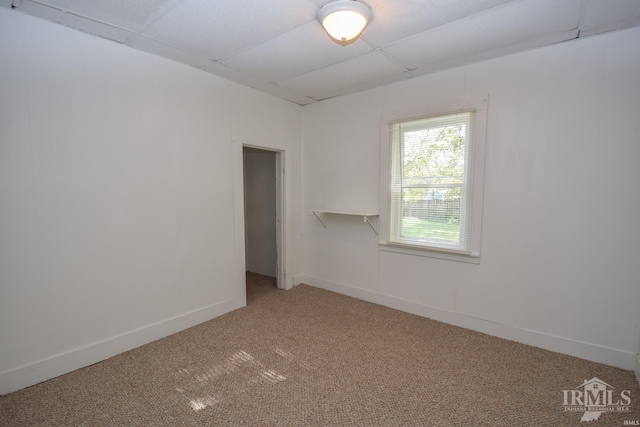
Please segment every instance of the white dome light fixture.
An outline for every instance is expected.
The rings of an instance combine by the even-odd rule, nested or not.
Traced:
[[[320,9],[317,15],[318,20],[330,36],[339,44],[346,45],[356,40],[373,16],[372,10],[364,4],[354,0],[338,0],[327,4]]]

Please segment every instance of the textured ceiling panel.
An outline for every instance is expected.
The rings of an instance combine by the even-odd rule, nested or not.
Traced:
[[[283,87],[303,94],[310,98],[321,99],[334,96],[352,86],[368,83],[376,83],[383,80],[387,80],[390,76],[400,76],[406,71],[391,62],[379,52],[372,52],[362,56],[346,61],[279,83]]]
[[[314,102],[314,100],[294,91],[269,83],[265,83],[260,80],[244,74],[236,70],[233,70],[221,63],[215,63],[206,70],[216,75],[244,86],[256,89],[290,101],[301,105],[305,105]]]
[[[636,0],[616,0],[615,7],[611,7],[614,5],[610,0],[590,0],[587,4],[585,15],[581,27],[581,36],[586,36],[625,28],[640,25],[640,1]]]
[[[245,86],[252,88],[259,89],[262,87],[268,85],[265,82],[253,77],[246,75],[241,72],[232,69],[223,64],[217,62],[212,64],[212,65],[205,70],[210,72],[226,79]]]
[[[137,37],[128,44],[131,46],[143,51],[155,54],[159,56],[196,67],[202,69],[207,69],[213,65],[213,61],[210,60],[203,57],[192,54],[145,37]]]
[[[355,92],[411,77],[585,36],[640,25],[640,0],[358,0],[372,7],[373,19],[359,40],[347,46],[341,46],[333,42],[322,29],[316,18],[318,9],[334,0],[0,0],[0,7],[8,7],[142,50],[199,68],[245,86],[257,89],[302,105],[326,98]]]
[[[529,0],[507,8],[501,8],[438,28],[384,49],[388,53],[409,69],[413,70],[428,67],[434,68],[438,63],[450,61],[454,58],[464,58],[484,51],[488,52],[506,46],[519,44],[554,34],[559,34],[577,28],[580,5],[580,0]],[[548,15],[545,3],[561,3],[561,7],[555,6],[555,13]]]
[[[465,65],[490,59],[534,49],[540,47],[578,38],[578,30],[574,29],[557,34],[549,35],[532,40],[528,40],[517,44],[494,47],[483,51],[473,52],[469,52],[464,56],[453,56],[447,59],[436,62],[435,61],[424,64],[413,72],[417,75],[421,75]]]
[[[291,101],[300,105],[305,105],[310,104],[317,101],[313,99],[303,96],[299,95],[298,93],[274,84],[270,84],[258,88],[262,91],[278,97],[284,99]]]
[[[86,0],[35,0],[41,3],[49,5],[62,10],[71,11],[75,14],[82,16],[89,17],[94,20],[127,29],[135,31],[139,30],[147,20],[164,6],[170,3],[175,3],[176,0],[94,0],[90,1]]]
[[[319,23],[315,20],[303,26],[274,38],[251,49],[243,52],[222,62],[229,67],[268,82],[278,82],[363,54],[373,49],[360,39],[346,47],[330,41]]]
[[[248,47],[314,20],[317,12],[317,5],[310,0],[280,1],[231,0],[184,0],[169,14],[150,27],[144,34],[160,41],[165,41],[174,46],[213,59],[218,60],[231,54],[234,50]]]
[[[369,41],[376,46],[382,47],[399,40],[472,15],[514,1],[514,0],[398,0],[391,1],[384,0],[370,0],[366,2],[374,9],[374,17],[364,36]]]
[[[132,33],[126,30],[103,24],[93,20],[89,20],[72,13],[66,13],[58,9],[38,3],[27,0],[20,1],[20,11],[27,13],[31,15],[77,29],[87,33],[95,35],[122,43],[128,39]]]
[[[589,0],[587,4],[586,11],[582,25],[586,27],[589,27],[617,21],[624,21],[640,17],[640,1],[636,0],[615,0],[616,7],[612,7],[612,0]]]

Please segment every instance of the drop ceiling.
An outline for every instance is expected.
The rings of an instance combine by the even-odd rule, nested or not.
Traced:
[[[374,18],[357,41],[347,46],[338,45],[328,37],[316,19],[318,9],[332,0],[0,0],[0,5],[198,68],[227,79],[302,105],[469,63],[587,36],[640,25],[640,0],[362,0],[373,9]]]

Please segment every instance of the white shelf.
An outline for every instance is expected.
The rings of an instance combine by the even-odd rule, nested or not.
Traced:
[[[315,216],[317,220],[321,223],[324,228],[326,228],[326,226],[322,219],[320,218],[319,214],[340,215],[354,216],[358,216],[363,217],[363,222],[367,222],[376,235],[378,232],[370,220],[370,218],[379,216],[379,213],[370,212],[350,211],[321,210],[312,210],[312,216]]]

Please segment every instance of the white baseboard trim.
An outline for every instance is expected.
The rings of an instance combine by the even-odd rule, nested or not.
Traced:
[[[26,365],[0,373],[0,395],[4,395],[96,363],[121,353],[170,335],[207,321],[244,306],[240,298],[233,298],[195,310],[116,336]]]
[[[293,285],[296,286],[297,286],[303,283],[305,276],[301,274],[294,276],[294,280]]]
[[[520,328],[498,323],[411,301],[369,290],[331,281],[308,275],[301,275],[301,283],[335,292],[402,311],[494,336],[548,350],[628,370],[633,370],[635,358],[636,375],[638,375],[637,359],[633,353],[594,344]]]

